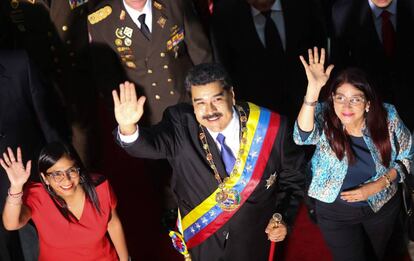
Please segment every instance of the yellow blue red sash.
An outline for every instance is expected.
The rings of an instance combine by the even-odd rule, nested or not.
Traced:
[[[218,205],[215,199],[218,189],[185,216],[182,220],[182,231],[184,240],[187,247],[189,249],[198,245],[213,234],[229,220],[244,203],[249,197],[260,181],[266,166],[276,137],[279,129],[280,121],[280,116],[264,108],[261,108],[253,104],[249,103],[249,117],[246,125],[247,129],[247,142],[243,153],[238,160],[240,160],[240,164],[235,164],[235,168],[238,168],[237,174],[230,177],[226,183],[226,188],[237,190],[241,196],[240,207],[233,211],[223,211]]]

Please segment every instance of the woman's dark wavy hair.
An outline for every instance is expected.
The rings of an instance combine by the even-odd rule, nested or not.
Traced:
[[[63,157],[66,157],[74,161],[76,166],[80,169],[79,176],[80,184],[85,192],[87,199],[91,201],[94,207],[95,207],[99,214],[101,214],[100,202],[95,189],[95,185],[88,173],[86,171],[78,155],[75,150],[71,147],[62,143],[58,142],[53,142],[48,144],[41,150],[38,161],[38,166],[39,176],[41,172],[46,175],[47,170],[54,165],[57,161]],[[40,179],[44,187],[52,199],[58,209],[63,216],[70,222],[78,221],[74,215],[68,208],[68,206],[64,199],[55,193],[55,191],[48,186],[40,175]]]
[[[357,68],[348,68],[342,71],[327,84],[327,91],[325,94],[326,98],[327,108],[324,113],[324,117],[325,123],[324,130],[330,145],[339,160],[342,160],[345,155],[347,155],[349,163],[351,164],[355,162],[355,156],[351,148],[350,139],[342,125],[341,121],[335,113],[332,95],[336,92],[337,88],[346,83],[351,84],[359,90],[363,92],[367,102],[370,102],[369,111],[365,113],[366,127],[369,131],[371,137],[381,156],[382,163],[385,167],[389,166],[391,159],[391,146],[387,123],[387,113],[382,103],[380,98],[377,94],[367,75],[361,70]]]

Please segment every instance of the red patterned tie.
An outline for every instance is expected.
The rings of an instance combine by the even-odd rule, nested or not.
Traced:
[[[382,33],[383,45],[385,53],[387,57],[392,58],[394,57],[395,49],[395,33],[394,28],[390,19],[391,13],[385,10],[381,13],[382,23]]]

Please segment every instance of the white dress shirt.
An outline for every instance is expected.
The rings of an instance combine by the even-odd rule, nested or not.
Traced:
[[[396,31],[397,11],[397,0],[393,0],[389,6],[387,8],[383,9],[378,7],[370,0],[368,0],[369,5],[372,11],[372,14],[375,27],[380,40],[382,43],[382,19],[381,14],[383,10],[387,10],[391,15],[390,14],[390,19],[395,31]]]
[[[214,132],[208,129],[207,130],[214,140],[219,150],[220,151],[221,151],[221,147],[220,143],[216,139],[219,133],[221,133],[225,138],[224,143],[230,148],[232,152],[234,157],[237,158],[239,149],[240,147],[240,127],[239,116],[235,109],[233,107],[233,116],[230,122],[226,128],[220,132]]]
[[[271,17],[274,22],[275,23],[279,33],[280,38],[282,42],[283,49],[286,50],[286,42],[285,27],[283,15],[283,12],[280,0],[276,0],[274,4],[272,5],[271,10]],[[263,46],[265,46],[265,27],[266,19],[261,13],[261,12],[252,6],[251,7],[251,11],[256,30],[257,33],[261,42],[262,42]]]
[[[138,18],[141,14],[145,14],[146,15],[145,19],[145,23],[148,27],[150,32],[152,33],[152,0],[147,0],[145,5],[142,11],[140,11],[136,10],[131,7],[123,0],[124,8],[125,6],[126,11],[129,15],[138,28],[141,28],[141,24],[138,20]]]

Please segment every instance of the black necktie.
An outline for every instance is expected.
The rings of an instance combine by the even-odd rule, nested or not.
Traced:
[[[387,57],[392,58],[394,56],[395,48],[395,32],[394,28],[390,19],[391,13],[385,10],[381,13],[382,23],[382,33],[383,45],[385,53]]]
[[[145,37],[146,37],[148,41],[149,40],[151,39],[151,32],[150,32],[148,27],[145,22],[145,20],[146,14],[142,14],[138,17],[138,21],[139,21],[141,25],[140,30]]]
[[[271,10],[261,12],[261,14],[266,18],[265,29],[265,42],[266,48],[269,52],[273,54],[280,55],[284,53],[284,52],[281,39],[277,28],[276,25],[271,17]]]

